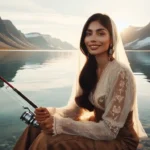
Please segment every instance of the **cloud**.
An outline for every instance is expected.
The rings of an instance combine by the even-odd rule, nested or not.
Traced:
[[[1,12],[18,12],[16,13],[25,12],[37,12],[41,11],[44,12],[49,11],[54,12],[54,10],[50,9],[46,9],[42,7],[38,4],[35,2],[31,0],[20,0],[22,1],[18,0],[14,0],[12,1],[6,0],[2,1],[2,0],[0,2],[0,8]]]
[[[38,32],[46,34],[50,34],[51,36],[59,38],[63,41],[67,41],[74,45],[75,47],[78,46],[80,36],[83,25],[87,18],[86,17],[78,16],[66,15],[52,12],[48,11],[50,12],[36,12],[38,13],[32,12],[8,12],[1,12],[2,19],[7,19],[11,20],[16,27],[24,33],[33,32]]]
[[[75,16],[68,15],[64,15],[56,13],[29,13],[25,12],[27,13],[22,12],[20,13],[14,12],[10,14],[9,12],[1,12],[1,14],[2,18],[9,19],[16,21],[18,20],[21,21],[25,21],[29,23],[30,23],[29,21],[35,22],[33,21],[37,22],[37,21],[42,23],[44,22],[51,23],[55,23],[65,25],[78,25],[82,24],[85,20],[85,17]]]
[[[125,1],[116,0],[112,1],[106,0],[101,2],[98,0],[91,1],[89,0],[81,0],[83,1],[75,0],[77,1],[71,0],[60,1],[58,0],[42,0],[44,1],[38,0],[12,0],[14,1],[4,0],[5,1],[0,0],[0,5],[1,15],[2,19],[7,19],[11,20],[16,27],[23,32],[37,32],[46,33],[46,32],[54,37],[57,37],[72,43],[72,44],[77,45],[78,41],[80,37],[81,31],[84,24],[87,19],[91,14],[99,12],[101,13],[105,13],[111,16],[116,23],[118,24],[121,29],[128,25],[143,26],[147,24],[150,20],[149,13],[150,13],[149,8],[149,0],[139,0],[138,2],[134,0],[132,1],[127,0]]]

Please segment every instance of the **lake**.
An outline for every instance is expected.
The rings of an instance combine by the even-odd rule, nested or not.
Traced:
[[[71,91],[71,87],[75,78],[76,74],[77,64],[77,51],[55,51],[46,51],[40,50],[42,51],[0,51],[0,76],[2,76],[11,84],[19,90],[38,106],[51,107],[60,107],[66,105],[70,95]],[[19,119],[24,110],[21,106],[28,106],[33,112],[33,108],[27,104],[24,100],[8,87],[7,85],[0,81],[0,96],[1,94],[0,107],[0,150],[11,150],[14,144],[19,136],[26,126],[26,124]],[[127,53],[131,66],[136,78],[138,102],[140,119],[148,135],[150,136],[150,85],[150,51],[144,51],[127,51]],[[150,147],[147,142],[143,142],[146,148]]]

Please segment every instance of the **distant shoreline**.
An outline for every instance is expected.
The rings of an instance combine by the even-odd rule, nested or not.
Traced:
[[[136,52],[134,51],[139,52],[150,52],[150,50],[126,50],[124,51],[131,52],[129,51],[134,52],[132,51]]]
[[[48,50],[25,50],[11,49],[12,50],[8,49],[9,50],[4,49],[6,50],[0,49],[0,51],[22,51],[26,52],[24,51],[30,52],[30,51],[34,52],[35,51],[36,52],[37,51],[41,52],[39,51],[44,52],[45,51],[46,52],[51,51],[51,52],[53,51],[56,52],[54,51],[58,52],[56,51],[62,52],[60,51],[65,52],[66,51],[67,52],[72,51],[76,51],[79,49],[69,50],[50,50],[52,49]],[[131,52],[129,51],[134,52],[150,52],[150,50],[126,50],[124,51]]]

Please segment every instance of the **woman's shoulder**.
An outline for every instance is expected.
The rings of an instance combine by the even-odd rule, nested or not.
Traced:
[[[121,79],[128,81],[130,81],[132,84],[134,80],[135,82],[135,78],[133,73],[129,66],[126,65],[116,60],[113,60],[115,61],[111,63],[113,64],[111,64],[108,76],[108,81],[107,79],[108,84],[106,85],[111,86],[111,85],[113,86],[116,82],[117,81]]]
[[[114,60],[113,65],[111,72],[117,75],[118,74],[120,74],[122,72],[126,73],[128,76],[133,76],[133,73],[131,67],[116,60]]]
[[[124,71],[132,73],[132,71],[130,65],[129,66],[126,64],[124,64],[116,60],[114,60],[114,65],[116,70],[117,67],[118,71],[120,71],[118,70],[123,71],[124,69]]]

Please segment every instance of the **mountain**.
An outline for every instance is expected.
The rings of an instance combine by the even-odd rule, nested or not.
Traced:
[[[56,38],[52,38],[50,35],[37,33],[35,32],[26,34],[25,35],[29,42],[35,45],[36,45],[42,49],[51,49],[64,50],[62,49],[68,50],[72,50],[76,49],[76,48],[72,46],[72,45],[67,42],[62,42],[60,39]]]
[[[0,49],[34,49],[37,47],[31,44],[25,39],[21,38],[22,37],[23,37],[22,33],[18,31],[16,27],[13,25],[11,21],[7,20],[2,20],[0,17]]]
[[[150,23],[147,24],[147,25],[143,27],[139,27],[129,26],[128,28],[124,29],[122,33],[121,34],[121,35],[125,49],[128,50],[150,50]]]
[[[33,49],[31,50],[37,49],[41,49],[52,50],[50,49],[57,50],[70,50],[77,49],[69,43],[68,42],[64,42],[61,40],[57,38],[51,37],[51,35],[38,33],[39,32],[33,32],[26,34],[23,33],[15,27],[13,23],[9,20],[2,20],[0,17],[0,49],[4,50],[5,49],[24,49],[22,50],[29,49],[27,50]],[[121,34],[121,35],[125,49],[128,50],[150,50],[150,23],[143,27],[138,27],[130,26],[122,31]]]
[[[25,36],[29,42],[37,46],[38,47],[40,47],[40,49],[51,49],[48,44],[47,42],[42,35],[43,34],[37,33],[27,33],[29,34],[25,34]]]
[[[68,50],[77,49],[70,44],[66,42],[62,42],[60,39],[54,38],[53,38],[49,35],[42,34],[34,32],[32,33],[25,34],[23,33],[15,27],[13,23],[9,20],[4,20],[0,18],[0,49],[4,50],[4,49],[8,50],[9,49],[24,49],[22,50],[29,49],[27,50],[33,49],[31,50],[38,49],[55,49]]]

